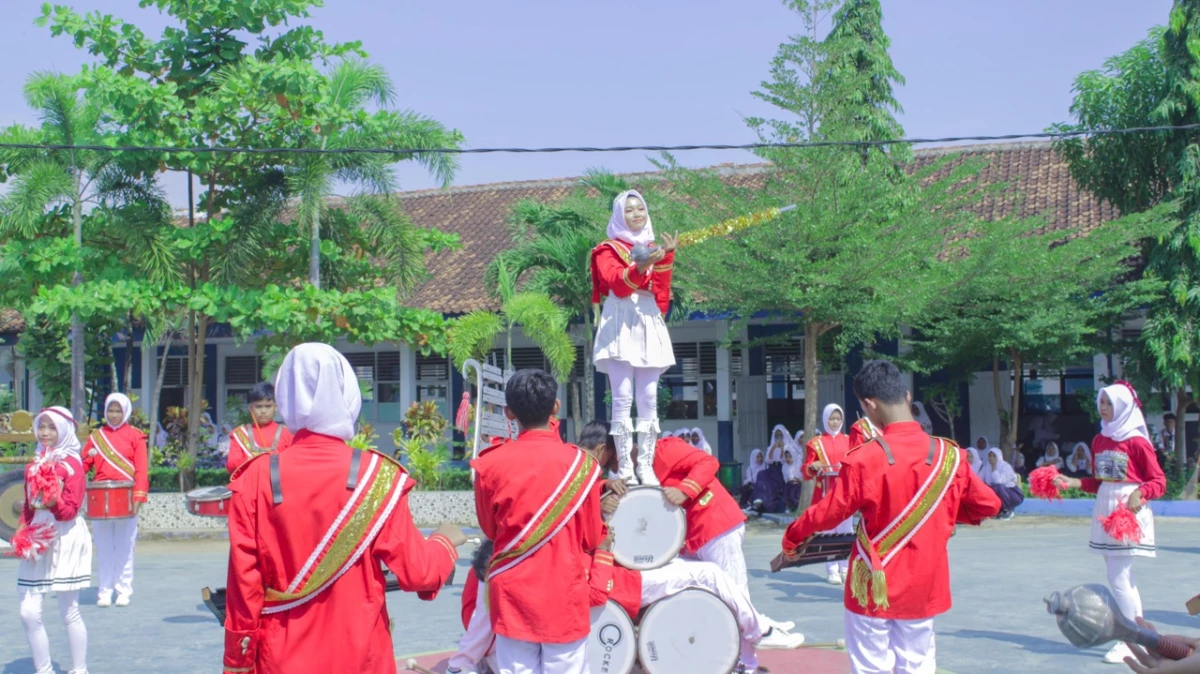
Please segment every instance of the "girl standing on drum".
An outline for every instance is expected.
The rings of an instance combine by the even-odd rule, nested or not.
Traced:
[[[835,404],[827,404],[823,411],[822,417],[823,434],[815,437],[807,443],[803,472],[806,477],[814,480],[812,504],[816,504],[824,497],[827,486],[831,487],[834,479],[840,470],[841,462],[850,448],[849,437],[842,432],[844,424],[844,412],[840,406]],[[848,560],[826,562],[827,582],[834,585],[842,585],[848,572]],[[821,533],[834,534],[851,534],[855,530],[852,516],[832,529]]]
[[[1134,389],[1125,381],[1101,389],[1097,402],[1101,418],[1101,432],[1093,441],[1093,476],[1081,479],[1059,475],[1054,482],[1060,488],[1079,488],[1097,495],[1091,529],[1090,548],[1105,557],[1108,581],[1121,612],[1130,620],[1142,617],[1142,602],[1132,574],[1133,559],[1138,556],[1155,557],[1154,520],[1147,502],[1165,494],[1166,481],[1156,456]],[[1135,513],[1141,536],[1135,544],[1108,536],[1101,524],[1101,519],[1108,516],[1122,503]],[[1119,663],[1132,652],[1119,640],[1103,659],[1107,663]]]
[[[92,523],[98,566],[98,593],[97,606],[106,607],[113,605],[113,592],[116,591],[115,605],[121,607],[128,606],[132,592],[134,552],[138,529],[138,510],[148,499],[148,463],[145,433],[127,423],[133,410],[130,398],[121,393],[112,393],[105,400],[105,425],[92,433],[83,449],[84,471],[95,471],[93,482],[112,481],[132,483],[133,516],[119,519],[98,519]]]
[[[55,592],[59,611],[65,625],[72,663],[70,674],[86,674],[87,633],[78,605],[79,590],[90,586],[92,544],[81,507],[85,499],[86,478],[81,458],[75,423],[66,408],[53,407],[42,411],[33,420],[39,446],[37,459],[25,469],[27,490],[38,480],[35,476],[50,466],[61,487],[59,495],[41,504],[37,495],[27,493],[20,526],[13,542],[14,550],[21,558],[17,573],[20,598],[20,615],[31,651],[36,674],[50,674],[55,671],[50,656],[48,638],[42,618],[43,601],[46,594]],[[37,549],[26,548],[20,541],[38,540]]]
[[[642,484],[658,485],[653,469],[654,451],[659,430],[657,414],[657,389],[659,376],[675,364],[671,341],[664,320],[669,308],[676,237],[664,233],[662,246],[652,246],[655,237],[645,201],[638,191],[630,190],[616,196],[607,230],[608,238],[591,252],[591,268],[594,305],[605,300],[594,343],[595,369],[608,375],[612,396],[612,434],[616,440],[619,478],[633,484],[635,474],[632,462],[633,436],[638,435],[638,476]],[[630,413],[636,397],[638,418],[635,426]]]

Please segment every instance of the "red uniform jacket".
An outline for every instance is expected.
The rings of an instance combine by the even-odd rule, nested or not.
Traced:
[[[477,515],[483,535],[496,543],[487,583],[489,613],[494,633],[511,639],[539,643],[569,643],[586,637],[590,630],[589,593],[587,572],[590,562],[587,554],[603,541],[599,493],[594,487],[601,471],[592,459],[576,447],[564,443],[555,432],[548,430],[523,431],[517,439],[488,447],[471,463],[476,472],[475,494]],[[538,515],[555,519],[535,522]]]
[[[259,454],[274,451],[282,451],[291,445],[292,439],[291,433],[285,428],[273,421],[268,424],[257,428],[252,424],[246,424],[234,430],[230,435],[230,441],[226,467],[231,476],[242,464]],[[279,435],[278,443],[272,447],[277,431]],[[254,447],[246,447],[245,442],[247,438]]]
[[[807,443],[802,471],[805,478],[814,480],[814,487],[812,503],[819,502],[823,496],[826,479],[820,477],[815,466],[825,463],[835,466],[841,463],[850,448],[850,441],[847,435],[840,433],[836,435],[822,435],[815,437]],[[824,459],[820,458],[818,454],[818,446],[824,455]]]
[[[639,290],[652,292],[658,307],[665,317],[668,313],[671,297],[671,282],[673,271],[674,251],[668,252],[661,261],[655,264],[644,274],[640,273],[631,257],[632,246],[622,241],[609,239],[603,242],[592,251],[591,261],[593,289],[592,304],[597,304],[611,292],[617,297],[627,297]]]
[[[632,617],[636,619],[641,608],[642,586],[642,579],[639,571],[628,569],[616,564],[611,552],[603,550],[596,550],[592,557],[589,575],[589,603],[592,607],[601,606],[611,599],[617,602]]]
[[[1081,478],[1081,489],[1093,493],[1097,492],[1103,481],[1114,481],[1138,483],[1140,492],[1145,500],[1159,499],[1165,492],[1166,480],[1151,443],[1139,435],[1120,442],[1098,434],[1092,442],[1092,472],[1094,477]]]
[[[883,437],[891,449],[895,461],[891,465],[883,448],[875,441],[850,450],[844,458],[841,471],[830,493],[789,526],[783,540],[784,551],[793,551],[812,534],[833,528],[857,512],[861,512],[867,535],[873,537],[887,526],[907,507],[936,466],[926,465],[931,440],[915,421],[890,424],[884,429]],[[927,619],[949,610],[951,603],[950,583],[946,545],[955,523],[977,524],[999,512],[1001,504],[994,492],[972,472],[964,452],[942,501],[886,567],[888,609],[882,609],[872,602],[864,609],[852,595],[850,580],[845,584],[845,607],[853,613],[878,618],[908,620]],[[856,547],[850,558],[852,566],[858,554]]]
[[[229,522],[230,556],[228,570],[224,671],[262,674],[396,672],[381,562],[394,572],[402,588],[431,600],[449,577],[457,559],[457,549],[444,537],[435,535],[426,540],[412,522],[407,493],[413,484],[397,463],[377,452],[362,452],[358,474],[362,508],[348,508],[356,491],[347,488],[351,459],[349,447],[339,439],[303,431],[297,434],[289,451],[278,455],[281,503],[274,504],[269,454],[248,462],[234,475]],[[300,588],[324,586],[305,603],[272,614],[263,609],[292,601],[290,583],[303,581]],[[323,549],[328,552],[310,565],[331,527],[343,512],[341,526]],[[376,537],[363,549],[373,527],[379,527]]]
[[[101,427],[89,437],[81,452],[84,462],[84,471],[95,470],[94,481],[134,481],[133,501],[143,503],[148,501],[148,464],[146,434],[127,423],[115,430],[106,425]],[[107,439],[109,447],[105,448],[97,445],[94,435],[98,431]]]
[[[848,435],[848,447],[852,449],[864,443],[876,435],[875,429],[866,417],[862,417],[851,425]]]
[[[59,461],[55,469],[56,476],[63,482],[61,494],[48,509],[56,520],[63,522],[75,519],[86,497],[86,474],[82,463],[77,459],[70,457]],[[35,511],[30,505],[32,497],[28,492],[28,487],[31,483],[30,477],[33,469],[33,464],[28,464],[25,469],[26,493],[20,519],[21,525],[27,525],[32,521]]]
[[[736,502],[716,477],[720,465],[716,458],[676,437],[659,439],[656,445],[653,469],[662,487],[674,487],[684,492],[689,497],[684,506],[687,523],[687,535],[684,549],[693,554],[710,541],[744,522],[747,518]]]

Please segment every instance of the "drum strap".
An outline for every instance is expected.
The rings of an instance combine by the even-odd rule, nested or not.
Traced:
[[[270,481],[273,500],[273,504],[278,505],[283,502],[283,495],[281,489],[279,459],[279,454],[271,454],[269,458],[269,463]]]
[[[282,435],[284,429],[283,425],[278,425],[277,430],[273,439],[270,451],[275,451],[278,447],[279,441]]]
[[[346,487],[349,490],[354,490],[357,486],[359,478],[361,455],[361,450],[355,447],[352,451],[350,464],[349,475]]]
[[[883,449],[887,458],[889,465],[894,465],[896,461],[888,443],[884,440],[882,436],[877,437],[873,438]]]

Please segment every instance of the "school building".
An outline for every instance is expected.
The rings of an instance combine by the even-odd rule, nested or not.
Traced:
[[[670,326],[677,366],[665,374],[661,384],[670,390],[672,400],[662,421],[664,430],[699,427],[723,461],[745,461],[752,449],[766,446],[769,429],[781,423],[794,432],[802,428],[806,404],[841,403],[852,421],[858,414],[850,377],[862,360],[857,351],[841,363],[822,362],[817,374],[803,371],[803,336],[781,343],[755,346],[756,340],[797,328],[783,319],[752,321],[740,334],[729,336],[729,320],[696,315]],[[565,198],[576,188],[574,178],[470,186],[400,193],[403,206],[416,225],[459,234],[463,249],[430,259],[431,276],[410,303],[454,316],[495,305],[483,285],[484,271],[495,254],[510,243],[506,220],[512,206],[521,199],[553,201]],[[984,218],[1041,215],[1049,228],[1096,227],[1117,216],[1112,208],[1080,190],[1049,143],[1004,144],[916,150],[915,162],[922,166],[953,153],[984,162],[983,184],[1006,183],[1006,193],[977,206]],[[382,449],[392,449],[392,434],[411,402],[434,400],[451,420],[467,385],[444,356],[422,356],[403,343],[368,347],[342,343],[339,347],[372,392],[364,401],[361,420],[375,425]],[[1109,354],[1097,354],[1092,360],[1048,366],[1031,363],[1015,374],[1002,365],[998,389],[1005,398],[1015,385],[1023,390],[1020,437],[1034,443],[1088,441],[1096,432],[1076,393],[1101,387],[1101,378],[1119,372],[1119,363]],[[231,414],[227,407],[261,378],[262,360],[251,341],[238,343],[225,325],[211,327],[207,345],[204,396],[219,428]],[[157,370],[165,363],[160,409],[187,403],[187,357],[184,345],[173,346],[164,362],[162,347],[144,349],[137,341],[129,354],[123,341],[114,345],[118,371],[132,357],[133,389],[148,413]],[[953,431],[930,409],[936,432],[966,443],[983,434],[997,444],[999,428],[992,371],[988,368],[960,390],[964,409]],[[12,384],[23,407],[38,410],[45,402],[14,346],[24,325],[19,314],[0,311],[0,381]],[[514,339],[512,368],[546,367],[541,352],[519,332]],[[721,166],[729,180],[751,184],[765,169],[764,165],[735,166]],[[583,417],[605,418],[605,376],[596,374],[595,413]],[[914,399],[922,399],[922,387],[943,377],[944,373],[931,378],[910,376]],[[905,347],[902,341],[876,345],[876,351],[895,354]],[[820,382],[815,402],[805,392],[811,376]],[[572,397],[564,384],[561,390],[565,417]],[[1140,325],[1131,322],[1123,336],[1136,339]],[[503,367],[503,351],[499,342],[493,358]],[[574,372],[582,387],[582,357]]]

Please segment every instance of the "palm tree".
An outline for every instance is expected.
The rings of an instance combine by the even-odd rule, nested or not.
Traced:
[[[317,106],[320,123],[305,133],[302,145],[322,149],[389,148],[445,149],[460,147],[462,135],[436,121],[413,112],[388,110],[395,98],[393,84],[383,68],[356,58],[348,58],[339,62],[328,75],[328,88],[324,98]],[[397,184],[392,165],[397,162],[410,160],[418,162],[445,186],[449,184],[457,167],[454,155],[428,152],[406,153],[399,152],[392,154],[303,154],[287,171],[287,190],[297,198],[298,223],[310,232],[309,283],[321,287],[321,222],[339,183],[357,186],[363,194],[386,195],[396,190]],[[373,104],[381,107],[369,115],[364,108]]]
[[[11,150],[0,151],[0,167],[14,178],[9,192],[0,202],[0,235],[30,240],[64,229],[68,217],[77,254],[71,285],[78,286],[83,283],[85,208],[103,212],[105,217],[97,219],[108,225],[120,220],[122,210],[136,218],[153,217],[160,221],[166,211],[162,196],[152,177],[129,174],[117,163],[116,153],[74,149],[52,150]],[[79,146],[103,144],[102,109],[84,95],[79,77],[42,72],[31,75],[24,88],[25,101],[39,116],[42,124],[34,129],[15,125],[4,130],[0,137],[9,143]],[[85,421],[85,355],[84,328],[77,314],[71,318],[71,411],[79,422]],[[130,228],[117,236],[139,241],[149,247],[147,261],[159,276],[169,274],[174,267],[172,255],[161,238]]]

